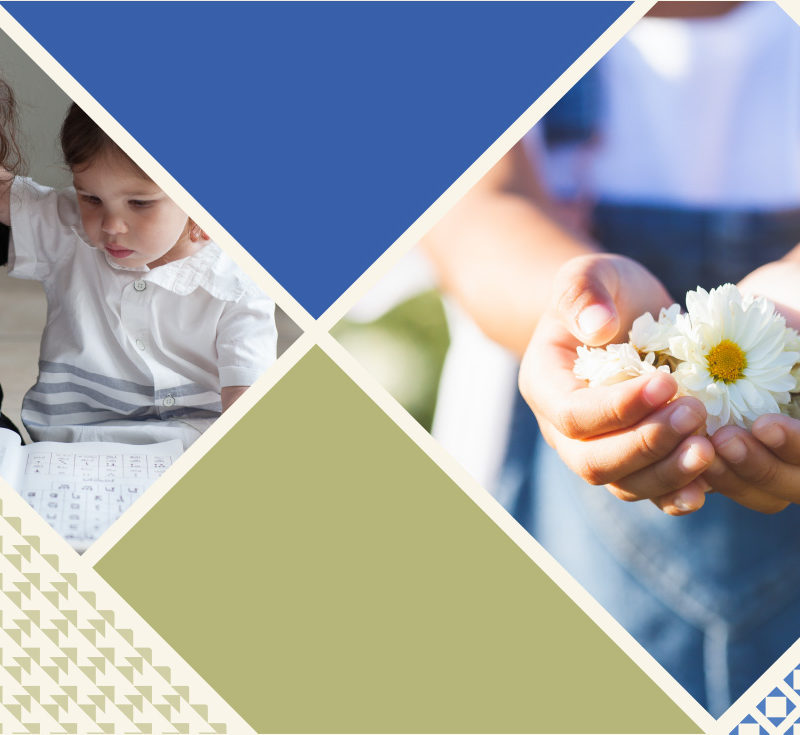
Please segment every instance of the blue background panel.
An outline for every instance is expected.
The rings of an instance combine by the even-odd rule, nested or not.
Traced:
[[[304,307],[317,317],[629,6],[628,2],[202,3],[10,3],[3,5]]]

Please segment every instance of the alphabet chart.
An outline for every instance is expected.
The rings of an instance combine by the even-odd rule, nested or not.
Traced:
[[[157,478],[161,476],[182,452],[181,442],[174,440],[153,445],[133,445],[95,442],[87,443],[69,443],[40,442],[6,451],[3,461],[3,475],[38,513],[79,552],[83,551],[132,505]]]

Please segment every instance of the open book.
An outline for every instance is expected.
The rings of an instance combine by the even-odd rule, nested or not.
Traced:
[[[135,445],[105,442],[78,442],[74,443],[42,442],[22,446],[19,435],[7,429],[0,429],[0,475],[64,538],[79,552],[85,551],[172,463],[183,451],[182,443],[178,440],[146,445]]]

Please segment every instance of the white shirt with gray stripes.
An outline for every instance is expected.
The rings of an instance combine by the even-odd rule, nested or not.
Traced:
[[[275,359],[277,338],[273,302],[211,241],[193,256],[154,268],[123,268],[85,240],[74,190],[55,191],[18,176],[12,187],[9,275],[43,282],[49,308],[41,346],[38,381],[25,395],[21,419],[35,441],[114,441],[140,444],[178,438],[186,448],[221,414],[221,387],[251,385]]]

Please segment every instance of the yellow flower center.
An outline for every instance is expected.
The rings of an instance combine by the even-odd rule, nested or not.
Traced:
[[[706,357],[709,373],[713,379],[726,383],[732,383],[742,378],[747,364],[746,356],[743,350],[735,343],[727,339],[722,341],[711,350]]]

